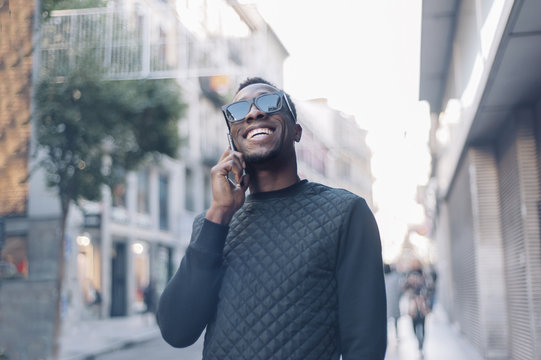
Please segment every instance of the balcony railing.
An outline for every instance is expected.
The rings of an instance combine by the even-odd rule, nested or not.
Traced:
[[[250,39],[227,39],[223,37],[198,39],[184,27],[174,10],[167,6],[150,6],[146,4],[139,4],[131,9],[110,7],[92,9],[55,11],[49,20],[41,26],[41,71],[63,76],[69,68],[74,66],[83,52],[89,50],[96,60],[102,62],[112,79],[156,78],[180,78],[188,76],[209,76],[239,73],[242,67],[247,65],[245,61]]]

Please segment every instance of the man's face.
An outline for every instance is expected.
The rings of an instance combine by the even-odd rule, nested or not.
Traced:
[[[243,152],[245,160],[249,163],[260,163],[294,151],[294,141],[300,137],[300,126],[295,124],[284,103],[281,110],[275,113],[268,114],[262,111],[253,105],[243,121],[231,124],[231,134],[238,151]],[[264,94],[273,93],[277,91],[277,89],[266,84],[252,84],[242,89],[234,98],[232,102],[243,100],[249,100]]]

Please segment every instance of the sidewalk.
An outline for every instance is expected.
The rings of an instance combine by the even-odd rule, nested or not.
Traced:
[[[97,356],[123,349],[161,337],[152,315],[147,314],[123,318],[114,318],[103,320],[85,321],[63,329],[60,344],[60,360],[90,360]],[[410,317],[402,316],[399,321],[399,340],[395,335],[390,322],[389,327],[388,346],[386,360],[416,360],[420,359],[429,360],[482,360],[482,358],[468,341],[449,322],[446,314],[441,308],[437,307],[426,319],[426,331],[424,353],[424,357],[418,352],[417,342],[412,329]]]
[[[96,356],[115,351],[152,340],[161,336],[152,314],[144,314],[128,317],[122,317],[99,320],[85,321],[69,326],[65,326],[62,330],[62,334],[60,338],[60,360],[82,360],[91,359]]]
[[[417,340],[414,334],[410,317],[406,315],[402,316],[399,321],[398,326],[399,339],[397,339],[390,322],[389,325],[388,346],[386,360],[416,360],[420,359],[429,360],[484,360],[473,346],[459,331],[456,327],[450,324],[446,313],[437,305],[432,313],[427,316],[425,326],[425,337],[423,354],[419,353]]]

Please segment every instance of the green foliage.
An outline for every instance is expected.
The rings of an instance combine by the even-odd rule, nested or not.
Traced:
[[[90,58],[84,59],[63,78],[59,79],[53,76],[44,76],[39,83],[35,92],[36,108],[36,129],[38,148],[41,152],[39,164],[46,169],[48,177],[48,185],[58,189],[63,207],[82,198],[90,200],[99,200],[102,184],[112,186],[120,180],[115,175],[124,172],[119,170],[132,170],[152,154],[162,154],[172,157],[176,157],[180,139],[178,133],[178,122],[186,105],[181,103],[179,85],[173,80],[141,80],[119,81],[104,80],[104,71]]]
[[[133,113],[131,130],[133,134],[127,138],[135,139],[129,151],[125,152],[125,168],[130,169],[134,168],[145,155],[151,152],[156,152],[175,158],[180,142],[178,134],[178,117],[171,116],[171,114],[181,114],[185,107],[179,100],[179,86],[174,80],[133,80],[125,82],[124,88],[126,89],[125,95]]]

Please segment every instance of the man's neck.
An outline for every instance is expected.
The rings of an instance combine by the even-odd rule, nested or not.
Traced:
[[[275,161],[268,162],[264,164],[250,164],[248,167],[248,171],[250,175],[250,181],[249,188],[251,193],[265,192],[274,191],[286,188],[300,181],[297,172],[297,164],[295,156],[293,156],[287,159],[275,159]]]
[[[260,170],[262,171],[257,171],[251,174],[249,189],[251,194],[262,192],[266,192],[280,190],[288,187],[295,184],[300,180],[296,172],[282,173],[277,173],[276,171]]]

